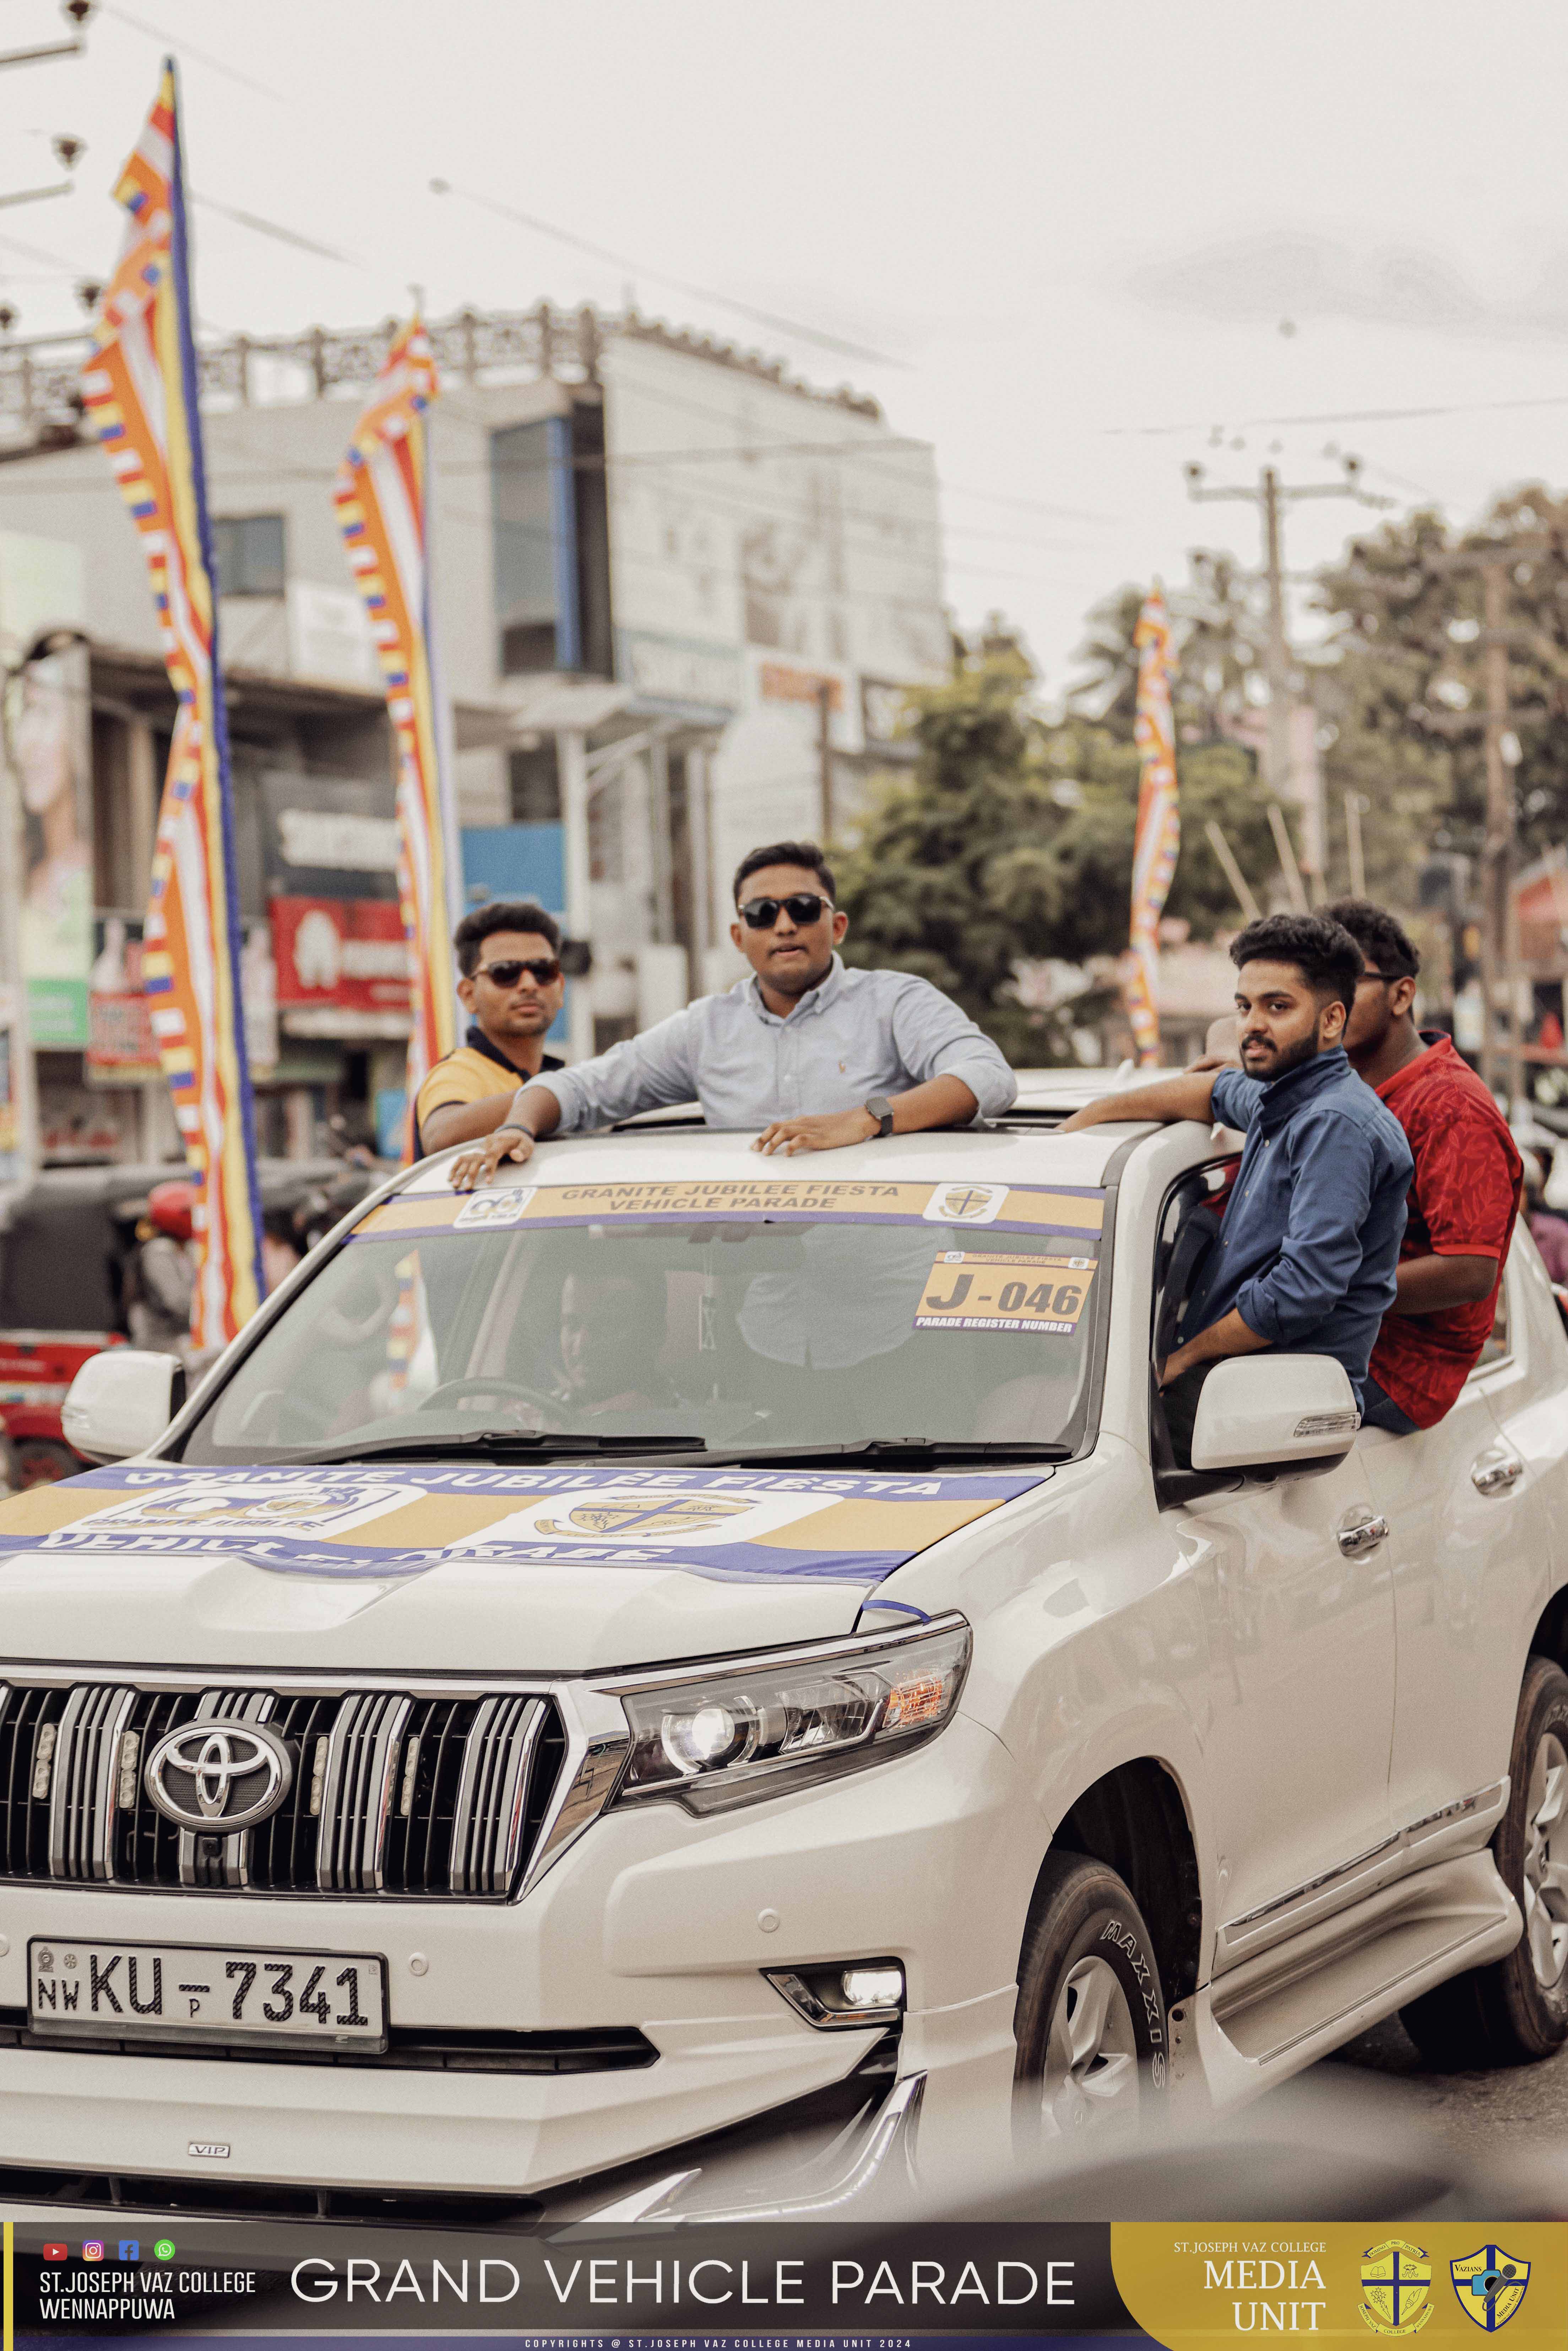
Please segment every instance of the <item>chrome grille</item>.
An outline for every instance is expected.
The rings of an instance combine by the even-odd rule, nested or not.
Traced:
[[[393,1688],[339,1690],[136,1686],[107,1676],[89,1682],[0,1682],[0,1878],[115,1882],[119,1886],[307,1895],[506,1898],[517,1891],[530,1866],[553,1857],[608,1794],[618,1740],[571,1742],[557,1698],[537,1690],[425,1696]],[[146,1758],[169,1732],[207,1720],[266,1722],[287,1747],[295,1770],[284,1805],[253,1830],[230,1835],[182,1829],[157,1812],[145,1791]]]

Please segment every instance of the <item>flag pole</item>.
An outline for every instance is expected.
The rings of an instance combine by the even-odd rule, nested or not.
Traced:
[[[220,998],[226,995],[227,1048],[233,1058],[238,1134],[226,1120],[223,1148],[231,1179],[243,1183],[249,1210],[251,1270],[258,1305],[266,1291],[261,1250],[262,1224],[256,1162],[255,1102],[243,1008],[238,881],[230,742],[222,664],[216,563],[207,495],[199,375],[193,331],[190,235],[185,195],[182,107],[177,61],[172,54],[164,61],[174,92],[174,128],[172,162],[171,248],[197,542],[206,589],[210,671],[210,724],[214,749],[225,918],[214,947]]]

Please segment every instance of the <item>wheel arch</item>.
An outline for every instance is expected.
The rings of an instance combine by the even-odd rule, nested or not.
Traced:
[[[1554,1592],[1538,1619],[1529,1641],[1529,1654],[1545,1656],[1568,1672],[1568,1585],[1563,1585]]]
[[[1103,1862],[1123,1878],[1147,1923],[1158,1956],[1166,2006],[1190,1995],[1199,1980],[1202,1943],[1201,1884],[1196,1841],[1182,1783],[1166,1761],[1146,1755],[1117,1764],[1082,1790],[1061,1816],[1047,1853],[1077,1852]]]

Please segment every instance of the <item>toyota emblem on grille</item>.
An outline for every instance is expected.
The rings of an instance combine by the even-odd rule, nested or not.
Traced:
[[[285,1802],[293,1776],[292,1759],[281,1740],[266,1727],[237,1723],[194,1722],[171,1733],[157,1743],[147,1761],[144,1784],[153,1803],[164,1816],[185,1830],[225,1835],[235,1834],[269,1817]]]

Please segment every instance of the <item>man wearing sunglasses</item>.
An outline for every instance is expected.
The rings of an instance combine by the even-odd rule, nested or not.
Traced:
[[[998,1047],[930,982],[906,972],[847,969],[837,953],[849,920],[835,905],[833,875],[814,843],[786,841],[752,851],[736,872],[731,938],[751,967],[751,976],[601,1055],[525,1087],[486,1143],[455,1162],[450,1181],[460,1190],[490,1180],[503,1159],[528,1160],[540,1137],[601,1128],[653,1107],[698,1099],[710,1127],[761,1130],[754,1149],[788,1156],[1000,1115],[1016,1099],[1017,1081]]]
[[[415,1107],[415,1157],[486,1135],[497,1127],[522,1081],[563,1068],[561,1058],[546,1052],[543,1040],[561,1008],[565,988],[559,959],[559,932],[554,918],[532,902],[491,902],[463,917],[453,935],[460,974],[457,993],[471,1017],[465,1044],[435,1063],[420,1088]]]

